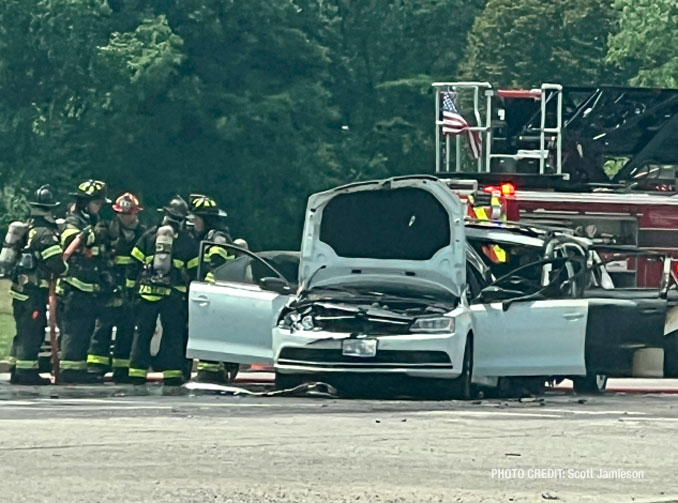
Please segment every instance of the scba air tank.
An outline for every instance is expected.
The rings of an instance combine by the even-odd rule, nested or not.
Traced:
[[[23,222],[16,221],[10,224],[4,240],[2,249],[0,252],[0,279],[10,275],[17,261],[20,252],[23,247],[25,237],[29,226]]]
[[[172,265],[172,249],[175,237],[175,231],[171,226],[167,225],[159,228],[157,232],[155,243],[155,251],[153,263],[153,270],[155,274],[162,276],[169,275]]]

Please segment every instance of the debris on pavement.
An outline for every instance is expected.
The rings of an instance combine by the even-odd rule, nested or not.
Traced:
[[[311,383],[306,383],[290,388],[282,390],[262,391],[254,391],[240,387],[206,383],[189,382],[182,387],[189,392],[203,394],[213,394],[237,396],[303,396],[325,398],[336,398],[338,395],[337,389],[326,383],[319,382]]]
[[[559,500],[559,498],[556,494],[547,492],[543,492],[541,495],[542,499],[549,500]]]

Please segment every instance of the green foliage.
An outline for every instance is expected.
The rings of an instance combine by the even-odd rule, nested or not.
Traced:
[[[431,83],[435,80],[455,80],[467,33],[485,0],[370,0],[335,0],[339,17],[332,45],[334,95],[341,112],[344,129],[341,137],[340,160],[352,178],[361,179],[408,173],[432,171],[434,165],[432,96]]]
[[[3,313],[0,312],[0,361],[8,359],[13,338],[15,334],[15,323],[12,315]],[[5,288],[2,292],[3,297],[8,288]]]
[[[5,185],[0,191],[0,235],[0,239],[4,238],[4,233],[9,223],[16,220],[21,220],[25,218],[27,213],[27,205],[25,195],[21,193],[20,189],[13,185]]]
[[[63,196],[82,177],[106,179],[113,192],[133,190],[142,196],[149,222],[155,218],[154,210],[176,193],[206,192],[218,199],[230,214],[233,234],[245,237],[255,247],[297,248],[306,198],[311,192],[354,180],[434,170],[432,81],[465,77],[506,85],[536,85],[543,81],[582,84],[612,82],[635,75],[635,82],[671,82],[674,32],[671,2],[617,0],[614,10],[608,0],[262,0],[255,2],[230,0],[3,0],[0,4],[0,190],[0,227],[22,214],[25,197],[40,184],[48,182]],[[619,17],[620,31],[613,36],[608,59],[615,71],[604,64],[608,37]]]
[[[539,0],[488,0],[484,12],[477,17],[469,36],[466,62],[463,67],[464,76],[477,80],[485,80],[504,86],[534,86],[546,82],[577,85],[586,85],[612,82],[616,78],[609,74],[602,62],[607,50],[606,41],[614,22],[615,14],[608,0],[554,0],[546,2]]]
[[[11,299],[8,293],[10,284],[10,282],[6,280],[0,280],[0,361],[8,359],[10,351],[11,343],[15,334],[15,325],[12,313]]]
[[[673,0],[616,0],[613,5],[620,12],[619,29],[610,39],[610,49],[606,59],[629,75],[631,85],[678,88],[678,57],[675,48],[678,43],[678,4]]]

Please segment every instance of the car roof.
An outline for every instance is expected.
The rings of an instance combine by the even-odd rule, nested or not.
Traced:
[[[514,229],[510,229],[499,227],[493,227],[473,225],[466,225],[466,234],[467,238],[483,239],[489,241],[540,248],[544,246],[545,237],[533,234],[531,235],[527,233],[517,231]]]

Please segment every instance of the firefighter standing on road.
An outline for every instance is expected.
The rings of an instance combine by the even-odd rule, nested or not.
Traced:
[[[87,358],[88,370],[101,375],[111,366],[110,351],[113,327],[117,327],[112,361],[113,381],[117,383],[128,382],[129,359],[134,332],[134,314],[133,307],[135,282],[127,280],[126,272],[132,261],[131,251],[146,229],[139,222],[138,215],[142,208],[137,197],[132,192],[125,192],[117,198],[112,208],[117,215],[106,228],[107,260],[114,277],[114,288],[106,300],[106,303],[96,323]]]
[[[10,382],[14,384],[37,385],[49,385],[51,380],[43,378],[39,375],[38,354],[45,337],[46,317],[46,309],[50,279],[63,273],[67,269],[62,259],[62,248],[59,242],[57,225],[52,212],[58,205],[49,186],[45,185],[37,189],[34,201],[29,202],[31,209],[31,217],[26,226],[12,224],[5,242],[15,246],[13,253],[3,251],[4,258],[11,254],[16,262],[14,266],[13,281],[9,294],[13,299],[13,312],[16,325],[16,335],[13,342],[12,348],[16,361]]]
[[[165,215],[160,226],[153,227],[143,234],[131,252],[133,262],[129,269],[128,278],[137,281],[139,301],[136,311],[136,330],[131,352],[129,373],[130,381],[135,384],[145,383],[150,361],[150,345],[159,315],[163,330],[161,345],[164,385],[177,386],[183,384],[185,365],[185,345],[187,326],[187,286],[195,274],[198,264],[198,245],[192,234],[185,229],[185,221],[188,215],[188,204],[177,195],[163,210]]]
[[[74,194],[75,202],[65,220],[65,227],[61,236],[61,243],[66,255],[72,251],[72,255],[68,258],[68,272],[60,281],[57,291],[60,296],[62,337],[61,344],[61,380],[65,383],[89,383],[99,381],[99,376],[87,372],[87,354],[94,328],[101,307],[100,294],[113,288],[112,276],[105,265],[105,244],[104,239],[105,229],[99,221],[99,213],[103,205],[110,202],[106,197],[106,183],[99,181],[89,180],[80,184]]]
[[[226,214],[223,210],[219,209],[215,200],[207,196],[199,194],[190,195],[191,211],[194,217],[194,233],[198,242],[205,240],[215,243],[231,244],[232,241],[229,230],[225,222]],[[195,381],[209,383],[224,384],[230,382],[229,373],[233,378],[237,372],[238,365],[234,364],[209,361],[200,361],[197,365],[198,373]],[[215,244],[208,246],[202,258],[206,273],[204,279],[208,282],[214,282],[213,271],[227,261],[236,257],[225,248]]]

